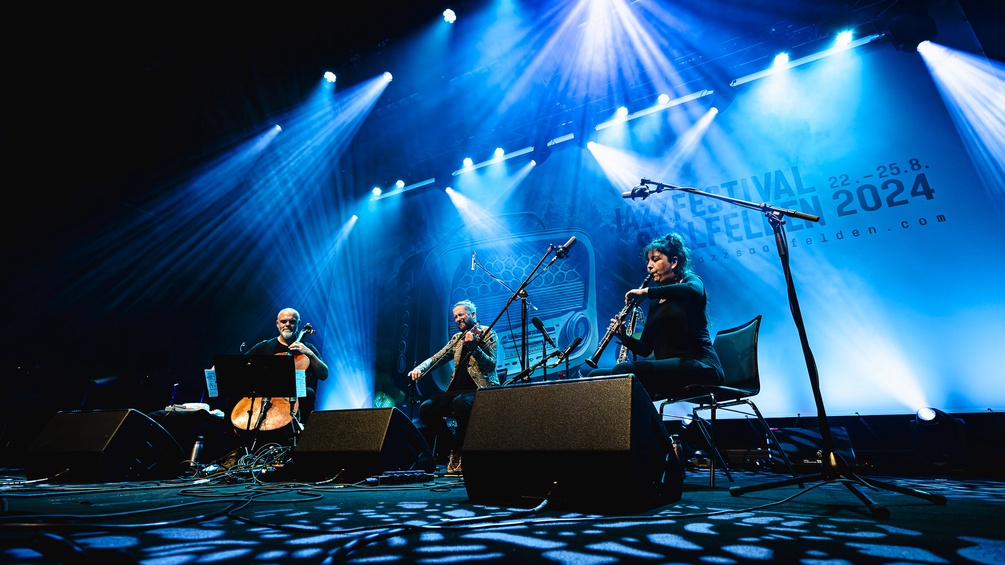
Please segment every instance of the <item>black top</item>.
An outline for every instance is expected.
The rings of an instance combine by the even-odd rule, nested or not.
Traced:
[[[626,335],[622,342],[634,353],[642,357],[652,355],[656,359],[683,358],[700,360],[722,372],[720,362],[713,348],[706,311],[707,301],[703,281],[694,273],[688,275],[679,283],[648,288],[649,310],[640,340]]]

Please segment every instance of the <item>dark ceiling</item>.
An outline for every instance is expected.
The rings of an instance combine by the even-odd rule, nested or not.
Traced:
[[[291,7],[245,10],[221,8],[179,8],[175,3],[132,12],[61,11],[55,15],[41,12],[13,14],[8,23],[24,38],[5,51],[8,91],[2,132],[6,157],[25,174],[19,176],[32,187],[43,185],[52,190],[68,184],[72,192],[93,190],[114,193],[149,185],[165,170],[177,169],[202,158],[232,137],[242,135],[302,98],[316,82],[320,69],[332,68],[349,81],[371,61],[412,30],[438,17],[445,3],[370,0],[367,13],[345,7]],[[871,1],[715,0],[690,9],[709,18],[728,18],[731,12],[758,7],[765,15],[762,20],[745,23],[747,33],[716,45],[717,56],[750,57],[769,34],[785,34],[788,42],[810,41],[817,31],[813,23],[857,13],[860,19],[889,14],[921,0]],[[986,0],[962,0],[976,27],[989,29],[982,37],[990,54],[1001,53],[1002,3]],[[487,2],[468,1],[450,4],[462,15]],[[387,107],[401,101],[390,95],[380,102]],[[409,157],[411,162],[422,161],[422,155]]]

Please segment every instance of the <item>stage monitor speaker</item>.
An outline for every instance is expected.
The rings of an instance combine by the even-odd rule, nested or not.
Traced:
[[[54,416],[29,448],[26,458],[26,476],[31,480],[47,478],[59,482],[112,482],[174,478],[178,476],[187,457],[174,437],[150,417],[133,409],[116,410],[62,411]]]
[[[427,472],[435,471],[435,463],[427,443],[419,431],[407,416],[397,408],[376,408],[327,411],[314,411],[300,436],[288,463],[273,476],[271,480],[308,481],[320,481],[334,478],[338,482],[355,482],[391,471],[421,470]]]
[[[672,447],[672,442],[650,397],[635,377],[629,374],[604,377],[483,388],[477,391],[462,451],[463,478],[471,502],[517,506],[533,506],[546,499],[550,505],[585,511],[629,512],[656,507],[680,500],[685,472]]]

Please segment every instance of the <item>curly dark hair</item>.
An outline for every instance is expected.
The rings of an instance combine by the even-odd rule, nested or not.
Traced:
[[[678,257],[678,264],[674,271],[677,276],[682,279],[687,275],[693,273],[691,265],[691,252],[684,240],[682,236],[674,232],[670,232],[663,236],[655,238],[643,248],[642,253],[643,258],[648,258],[650,251],[657,250],[668,258]]]

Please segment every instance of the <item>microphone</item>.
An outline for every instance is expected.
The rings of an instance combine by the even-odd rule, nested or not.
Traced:
[[[622,198],[629,199],[635,199],[641,197],[644,201],[651,193],[651,192],[646,185],[640,185],[635,187],[630,191],[622,192]]]
[[[531,321],[534,326],[543,336],[549,345],[553,347],[557,347],[556,344],[547,332],[544,327],[543,323],[540,318],[536,317],[532,317]]]
[[[556,253],[556,258],[564,258],[568,256],[568,252],[571,247],[575,244],[577,240],[575,236],[572,236],[565,244],[559,247]]]
[[[572,351],[576,349],[582,341],[582,337],[577,336],[569,346],[563,351],[558,354],[559,359],[564,359],[570,355]]]
[[[476,252],[472,250],[471,261],[471,271],[475,270],[476,256]]]

